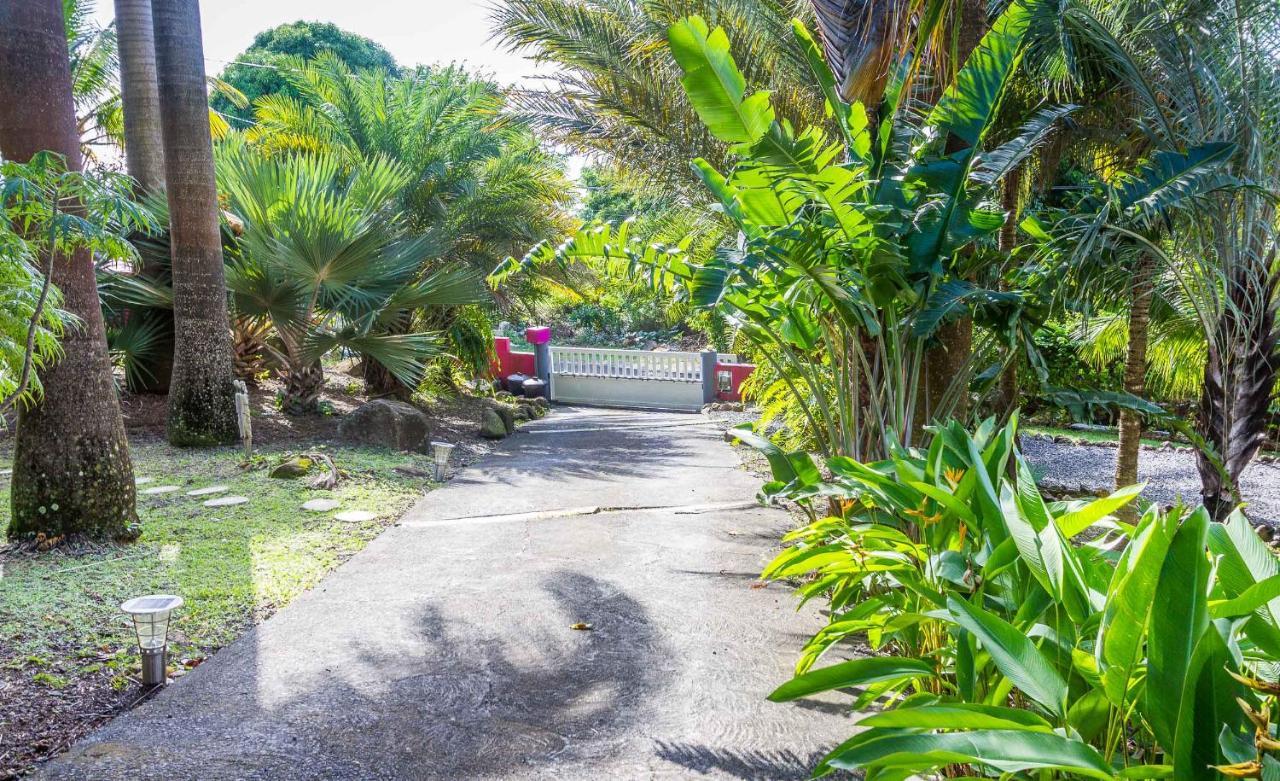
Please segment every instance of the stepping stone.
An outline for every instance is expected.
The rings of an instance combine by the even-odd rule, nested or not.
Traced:
[[[376,515],[370,512],[361,510],[353,510],[340,513],[335,516],[336,519],[343,522],[353,523],[364,522],[374,519]]]
[[[307,501],[302,505],[302,509],[311,512],[327,512],[337,508],[340,504],[339,500],[324,498],[319,498]]]
[[[139,477],[135,479],[135,485],[142,485],[154,482],[155,478],[151,477]]]
[[[172,485],[161,485],[145,489],[142,493],[145,495],[156,495],[174,492],[180,490],[180,486]]]
[[[227,496],[213,499],[203,502],[203,506],[210,507],[221,507],[232,506],[246,503],[250,501],[248,497],[240,496]]]
[[[185,495],[192,497],[204,496],[224,492],[230,489],[229,487],[224,485],[217,485],[189,491]]]
[[[11,476],[13,471],[12,469],[4,469],[0,471],[0,476]]]

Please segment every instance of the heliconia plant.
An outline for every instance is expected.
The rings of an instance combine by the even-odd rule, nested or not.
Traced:
[[[813,521],[788,535],[789,546],[765,569],[765,578],[797,580],[800,600],[828,599],[831,619],[803,648],[794,678],[778,687],[770,699],[786,702],[824,691],[855,689],[854,708],[885,704],[858,721],[863,730],[827,755],[815,773],[858,768],[875,781],[918,775],[1209,779],[1224,774],[1274,779],[1279,772],[1274,699],[1280,688],[1280,563],[1240,512],[1214,524],[1204,509],[1148,507],[1135,525],[1118,520],[1114,513],[1139,497],[1139,485],[1090,501],[1046,501],[1016,445],[1016,418],[1002,429],[989,419],[971,433],[955,422],[932,429],[927,443],[916,449],[900,447],[886,460],[865,464],[834,456],[821,469],[805,453],[787,453],[746,429],[735,433],[767,455],[774,477],[763,493],[794,501]],[[879,656],[830,662],[853,636],[864,640]]]

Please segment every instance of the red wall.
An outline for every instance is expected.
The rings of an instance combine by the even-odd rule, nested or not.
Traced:
[[[755,366],[751,364],[729,363],[718,363],[716,365],[717,388],[716,399],[722,401],[742,401],[740,389],[742,382],[754,371]],[[718,380],[720,371],[729,371],[732,376],[732,390],[727,392],[719,390]]]
[[[509,337],[494,337],[494,344],[496,359],[491,363],[490,370],[491,374],[494,378],[503,379],[512,374],[519,373],[528,376],[533,376],[535,372],[535,361],[533,352],[526,352],[512,351]]]

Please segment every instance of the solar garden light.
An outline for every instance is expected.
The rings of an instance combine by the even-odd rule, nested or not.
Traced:
[[[435,472],[434,477],[437,482],[441,482],[445,479],[446,469],[451,453],[455,446],[451,443],[440,441],[431,442],[434,461]]]
[[[167,655],[167,630],[171,613],[185,602],[181,597],[170,595],[149,595],[128,600],[120,606],[122,611],[130,615],[133,621],[141,658],[142,683],[147,686],[163,685],[166,681]]]

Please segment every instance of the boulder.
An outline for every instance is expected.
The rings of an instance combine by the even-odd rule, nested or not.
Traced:
[[[313,460],[304,456],[299,456],[287,460],[273,467],[267,475],[272,479],[294,479],[302,477],[308,474],[314,466]]]
[[[487,408],[482,411],[479,432],[480,436],[489,439],[501,439],[508,435],[506,425],[495,409],[491,408]]]
[[[383,447],[399,451],[426,452],[429,446],[430,420],[424,412],[409,403],[388,399],[378,399],[364,404],[343,417],[339,429],[339,436],[343,441],[355,444]]]
[[[501,420],[505,426],[506,434],[510,434],[514,433],[516,425],[515,414],[516,407],[500,402],[496,402],[490,405],[490,411],[493,411]]]
[[[514,413],[514,419],[517,424],[527,422],[532,419],[531,413],[529,412],[530,408],[522,405],[522,406],[517,407]]]

